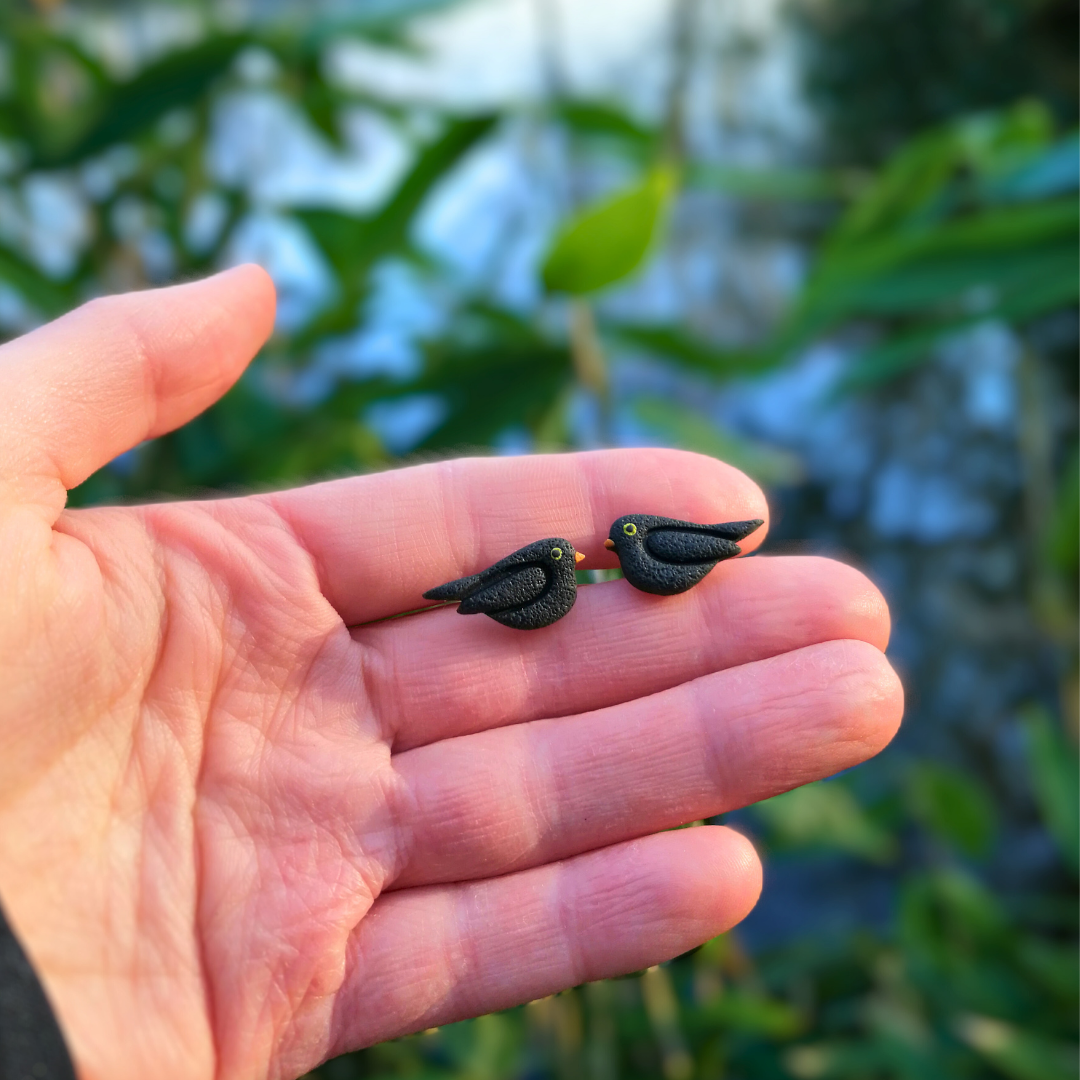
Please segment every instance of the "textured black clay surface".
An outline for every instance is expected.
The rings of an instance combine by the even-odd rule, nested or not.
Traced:
[[[568,613],[576,600],[575,548],[563,538],[548,538],[533,543],[511,554],[479,574],[456,580],[423,593],[427,600],[458,600],[460,614],[486,614],[503,625],[517,629],[537,629],[551,624]]]
[[[671,595],[683,592],[700,582],[718,562],[741,553],[737,543],[763,524],[762,519],[706,525],[701,525],[653,515],[633,514],[620,517],[611,526],[609,537],[619,558],[625,578],[637,589],[659,595]],[[631,534],[625,529],[631,525]]]

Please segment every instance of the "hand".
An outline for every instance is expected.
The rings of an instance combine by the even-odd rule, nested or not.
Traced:
[[[246,266],[201,283],[97,301],[0,349],[0,886],[5,907],[50,993],[83,1078],[291,1077],[346,1049],[542,996],[571,985],[644,967],[682,952],[737,923],[757,899],[761,869],[750,843],[725,827],[660,831],[744,805],[855,764],[885,746],[900,720],[901,688],[883,656],[889,617],[879,592],[855,570],[818,558],[762,558],[721,563],[695,590],[669,599],[644,595],[620,581],[584,588],[564,621],[528,634],[446,609],[371,625],[371,621],[417,607],[423,590],[484,566],[540,535],[566,535],[595,567],[616,565],[602,543],[612,519],[634,510],[705,522],[768,516],[764,496],[744,475],[711,459],[660,449],[455,461],[240,499],[65,511],[66,491],[122,451],[184,423],[225,392],[271,330],[275,298],[265,274]]]

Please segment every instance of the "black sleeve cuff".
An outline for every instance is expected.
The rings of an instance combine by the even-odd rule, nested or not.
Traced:
[[[22,947],[9,926],[0,906],[0,1080],[75,1080],[74,1068],[58,1024],[45,993]]]

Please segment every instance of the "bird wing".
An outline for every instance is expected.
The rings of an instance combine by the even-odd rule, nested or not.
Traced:
[[[539,598],[548,587],[548,577],[542,567],[525,565],[513,568],[484,583],[462,600],[458,610],[460,614],[486,613],[520,607]]]
[[[762,518],[749,520],[721,523],[707,526],[708,531],[732,542],[739,542],[754,532],[764,523]]]
[[[458,601],[464,598],[480,584],[482,576],[478,574],[455,580],[427,591],[423,595],[424,599],[440,601]]]
[[[729,540],[702,532],[681,528],[650,528],[645,539],[645,546],[649,554],[662,561],[679,564],[691,564],[713,562],[740,554],[740,548]]]

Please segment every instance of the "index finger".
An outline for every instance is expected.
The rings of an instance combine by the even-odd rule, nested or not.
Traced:
[[[612,521],[626,513],[647,513],[704,523],[769,517],[764,494],[745,474],[715,459],[682,451],[649,448],[501,458],[461,459],[320,484],[265,496],[314,559],[323,593],[349,626],[423,606],[422,592],[447,581],[479,571],[518,548],[545,536],[563,536],[587,557],[589,567],[616,567],[619,561],[602,546]],[[742,542],[743,551],[750,551],[764,539],[764,527]]]

